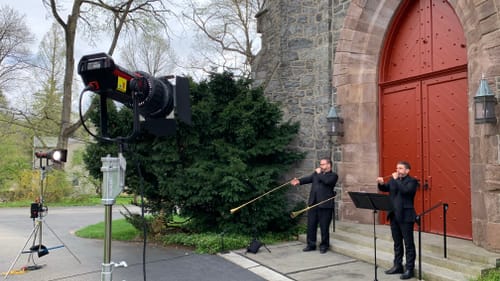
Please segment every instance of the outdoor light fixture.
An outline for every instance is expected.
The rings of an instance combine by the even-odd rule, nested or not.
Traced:
[[[333,106],[331,106],[327,118],[327,124],[328,128],[327,132],[329,136],[342,136],[344,135],[343,126],[343,120],[337,113],[336,108]]]
[[[488,83],[483,74],[480,82],[479,87],[474,98],[475,114],[475,124],[491,123],[495,124],[497,122],[495,110],[495,106],[497,102],[497,100],[494,94],[489,87]]]
[[[35,156],[38,158],[42,159],[43,158],[51,160],[55,162],[66,162],[67,158],[67,150],[65,149],[55,149],[47,152],[43,152],[39,151],[40,152],[35,152]]]

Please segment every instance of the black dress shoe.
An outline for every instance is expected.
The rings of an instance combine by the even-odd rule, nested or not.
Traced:
[[[400,277],[400,279],[405,280],[405,279],[409,279],[413,277],[414,277],[414,271],[412,270],[406,270]]]
[[[404,272],[403,267],[402,265],[395,265],[390,269],[385,271],[386,274],[399,274]]]
[[[320,249],[320,253],[323,254],[324,254],[329,250],[327,249]]]
[[[304,248],[303,251],[306,252],[310,251],[314,251],[317,249],[314,247],[308,246]]]

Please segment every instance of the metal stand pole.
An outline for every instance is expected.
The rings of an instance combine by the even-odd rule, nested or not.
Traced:
[[[108,156],[100,159],[104,165],[100,168],[103,173],[102,192],[102,202],[105,207],[105,226],[104,249],[104,255],[101,274],[101,281],[112,281],[112,275],[113,267],[127,266],[126,262],[123,261],[117,264],[111,261],[111,246],[112,224],[112,206],[115,202],[115,198],[121,193],[125,184],[125,179],[126,161],[120,152],[118,157],[112,157]]]
[[[102,266],[102,270],[101,281],[108,281],[112,280],[112,275],[111,252],[111,245],[112,223],[112,205],[105,205],[105,226],[104,249],[104,258]]]
[[[377,267],[378,269],[377,262],[377,258],[376,241],[377,240],[376,233],[376,228],[375,223],[377,211],[375,210],[373,210],[373,224],[374,242],[374,281],[378,281],[377,276]]]

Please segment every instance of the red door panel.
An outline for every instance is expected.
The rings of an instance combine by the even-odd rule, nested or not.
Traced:
[[[421,88],[419,82],[414,82],[383,89],[382,96],[381,110],[383,123],[382,128],[382,140],[381,144],[382,148],[381,163],[383,176],[391,175],[396,169],[397,162],[402,160],[407,161],[412,165],[411,175],[419,179],[422,179],[422,161],[421,157],[422,153],[421,134]],[[415,204],[417,212],[422,212],[422,194],[419,188],[415,200]],[[385,222],[385,214],[381,213],[380,219]]]
[[[395,81],[461,66],[467,63],[466,43],[463,29],[453,9],[447,1],[429,0],[412,0],[403,2],[402,8],[391,28],[384,52],[383,68],[381,74],[382,82]]]
[[[448,1],[432,1],[432,17],[430,22],[432,23],[432,40],[428,41],[432,43],[432,70],[437,71],[467,64],[466,42],[464,33],[462,27]]]
[[[424,144],[424,173],[429,179],[429,188],[424,191],[424,200],[429,203],[424,208],[429,208],[440,202],[449,203],[447,231],[450,235],[467,238],[472,237],[471,204],[470,198],[471,194],[470,185],[468,113],[467,104],[467,81],[466,72],[422,81],[422,86],[424,106],[423,111],[427,118],[424,122],[423,130]],[[443,227],[442,210],[435,210],[424,218],[426,229],[434,233],[442,233]]]

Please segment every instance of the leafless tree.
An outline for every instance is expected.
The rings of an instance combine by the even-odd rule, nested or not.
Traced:
[[[175,67],[177,59],[174,51],[170,47],[168,40],[158,33],[147,34],[143,33],[137,36],[133,36],[120,48],[121,60],[125,66],[131,70],[140,70],[148,73],[154,76],[167,74],[171,74]]]
[[[24,17],[9,6],[1,6],[0,9],[0,90],[5,89],[8,84],[17,78],[20,71],[30,66],[27,62],[29,58],[29,44],[33,42],[33,37],[28,28],[25,22]]]
[[[191,0],[189,3],[189,13],[184,13],[184,17],[196,26],[201,36],[199,40],[206,39],[206,47],[200,49],[200,53],[207,62],[210,68],[218,67],[238,73],[245,76],[249,76],[251,70],[250,67],[255,57],[257,50],[256,42],[257,36],[255,15],[263,7],[265,0],[219,0],[201,1]],[[212,69],[206,69],[206,71],[212,71]]]

